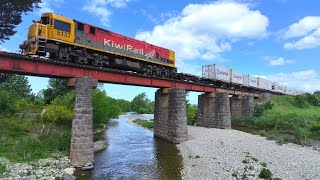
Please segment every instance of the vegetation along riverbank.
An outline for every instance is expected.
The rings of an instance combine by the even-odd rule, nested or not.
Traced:
[[[293,96],[273,96],[268,102],[256,102],[254,117],[242,119],[232,119],[232,128],[264,136],[268,139],[273,139],[280,143],[285,143],[290,142],[305,145],[309,145],[311,139],[320,140],[320,92],[316,92],[312,94]]]
[[[46,176],[51,177],[56,175],[60,176],[64,169],[55,171],[57,163],[59,163],[61,158],[64,158],[69,155],[69,150],[71,135],[71,126],[73,114],[73,106],[75,95],[73,90],[68,88],[65,80],[50,79],[48,87],[36,95],[32,93],[28,80],[25,76],[15,75],[8,75],[0,84],[0,156],[2,159],[0,163],[0,179],[11,177],[22,178],[29,176],[42,177]],[[121,113],[129,111],[136,111],[142,113],[153,113],[153,102],[147,99],[144,93],[137,95],[131,102],[126,100],[110,98],[106,92],[98,88],[93,91],[93,114],[94,140],[101,142],[97,144],[103,145],[103,135],[105,125],[110,119],[118,117]],[[40,161],[42,159],[48,159],[48,167],[52,167],[50,171],[54,171],[57,173],[50,173],[44,174],[43,168]],[[36,167],[31,166],[21,172],[17,168],[23,169],[31,164],[39,164],[34,166]],[[34,169],[40,169],[40,173]]]

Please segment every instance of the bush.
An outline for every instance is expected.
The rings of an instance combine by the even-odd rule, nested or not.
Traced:
[[[105,124],[106,123],[112,118],[114,118],[118,117],[121,113],[121,108],[113,104],[112,99],[113,98],[109,98],[106,94],[106,92],[98,89],[97,89],[93,91],[93,124],[95,128],[99,127],[101,124]]]
[[[270,109],[272,109],[273,105],[270,100],[268,102],[260,104],[255,104],[254,111],[255,109],[254,114],[255,115],[253,116],[258,117],[262,116],[265,112],[266,111]]]
[[[197,117],[198,108],[195,106],[191,106],[191,105],[187,107],[187,119],[188,125],[194,125],[196,123]]]
[[[298,107],[299,108],[304,108],[308,107],[308,105],[307,101],[306,96],[302,95],[296,95],[294,98],[294,103],[293,101],[294,106]]]
[[[66,125],[71,126],[72,123],[73,113],[71,110],[64,106],[54,105],[48,105],[47,107],[46,105],[44,116],[43,115],[44,120],[54,124],[55,125]]]
[[[74,103],[75,99],[75,93],[76,92],[72,91],[67,93],[63,96],[58,96],[56,99],[52,100],[51,104],[54,105],[60,106],[64,106],[69,109],[72,110],[73,110]]]
[[[311,134],[311,133],[308,129],[299,127],[296,127],[293,132],[293,134],[297,141],[297,143],[302,143],[300,142],[306,141],[308,140]]]
[[[272,174],[270,170],[265,168],[263,168],[259,175],[260,178],[265,179],[271,179],[272,178]]]
[[[0,115],[10,115],[15,113],[16,112],[14,106],[15,100],[16,102],[16,97],[11,93],[7,91],[4,90],[0,90]]]
[[[312,133],[311,136],[313,139],[320,139],[320,122],[319,120],[317,121],[312,121],[308,122],[307,126],[311,133]]]
[[[149,121],[140,119],[136,119],[134,120],[133,121],[133,122],[143,127],[150,128],[154,128],[154,121]]]
[[[308,103],[313,106],[319,106],[320,105],[320,101],[316,95],[312,94],[308,94],[306,98]]]
[[[31,101],[25,98],[21,98],[23,99],[19,99],[14,105],[16,111],[20,112],[31,111],[33,108],[34,110],[34,107]]]
[[[0,162],[0,175],[3,174],[10,172],[9,168],[7,166],[5,163]]]

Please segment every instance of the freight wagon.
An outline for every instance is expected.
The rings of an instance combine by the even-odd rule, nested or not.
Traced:
[[[202,66],[202,77],[208,79],[219,82],[224,82],[226,86],[231,87],[236,86],[240,86],[238,85],[245,87],[250,88],[250,90],[262,90],[268,92],[273,92],[281,94],[295,95],[299,94],[303,94],[305,92],[295,90],[288,87],[271,81],[260,77],[257,77],[249,75],[245,75],[242,73],[235,70],[231,69],[215,64],[211,65],[206,65]]]

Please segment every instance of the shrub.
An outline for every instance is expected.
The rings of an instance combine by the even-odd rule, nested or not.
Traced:
[[[264,115],[265,111],[266,111],[273,108],[273,105],[270,100],[268,102],[260,104],[256,104],[254,108],[255,112],[254,110],[254,115],[255,117],[259,117],[263,115]]]
[[[140,119],[137,119],[133,120],[133,122],[143,127],[150,128],[154,128],[154,122],[153,121],[149,121]]]
[[[4,90],[0,90],[0,115],[9,115],[15,113],[15,109],[13,104],[15,103],[16,99],[13,94],[9,92]]]
[[[308,102],[307,104],[306,96],[302,95],[296,95],[294,98],[294,103],[293,101],[294,106],[295,106],[299,108],[304,108],[308,107]]]
[[[190,105],[190,106],[187,107],[187,121],[188,125],[194,125],[196,123],[197,117],[198,108],[195,106]]]
[[[272,174],[270,170],[265,168],[263,168],[260,173],[259,176],[260,178],[265,179],[271,179],[272,178]]]
[[[95,128],[99,127],[102,124],[104,124],[108,122],[111,118],[115,118],[119,116],[121,113],[122,112],[120,107],[119,107],[112,102],[112,98],[111,98],[106,95],[106,92],[98,89],[97,89],[93,91],[93,124]]]
[[[73,116],[73,112],[71,110],[64,106],[54,105],[48,105],[47,107],[46,105],[44,116],[43,115],[44,120],[52,123],[55,125],[66,125],[70,126],[72,121]]]
[[[6,164],[5,164],[1,162],[0,163],[0,175],[3,174],[10,172],[10,171]]]
[[[74,91],[70,91],[72,92],[69,92],[63,96],[58,96],[56,99],[52,100],[51,104],[53,105],[64,106],[69,109],[72,110],[73,110],[74,103],[75,99],[75,95]]]
[[[19,99],[14,105],[16,111],[21,112],[29,111],[33,109],[34,109],[34,107],[31,101],[25,98],[21,98],[23,99]]]
[[[299,143],[306,142],[309,138],[311,134],[311,133],[308,129],[299,127],[298,127],[294,129],[293,134],[296,139],[297,143]]]
[[[306,98],[309,104],[315,106],[319,106],[320,105],[320,101],[316,95],[312,94],[308,94]]]

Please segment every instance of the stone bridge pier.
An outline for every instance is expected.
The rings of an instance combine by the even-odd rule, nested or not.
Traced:
[[[254,113],[254,97],[252,96],[247,96],[235,95],[230,98],[231,116],[234,119],[239,119],[243,118],[252,117]]]
[[[188,138],[187,122],[186,109],[186,90],[179,88],[164,88],[156,91],[155,96],[155,101],[154,120],[155,124],[154,129],[154,136],[159,137],[173,143],[180,143],[186,141]]]
[[[88,163],[94,163],[93,134],[93,125],[92,118],[93,114],[92,101],[92,89],[97,87],[97,81],[89,77],[79,77],[77,78],[69,79],[68,86],[75,87],[75,94],[76,94],[74,106],[74,114],[72,124],[72,133],[70,149],[70,156],[71,164],[76,167],[81,167]]]
[[[198,115],[197,124],[200,126],[208,127],[212,128],[231,129],[231,120],[230,107],[229,94],[227,93],[204,93],[204,94],[198,96]]]

